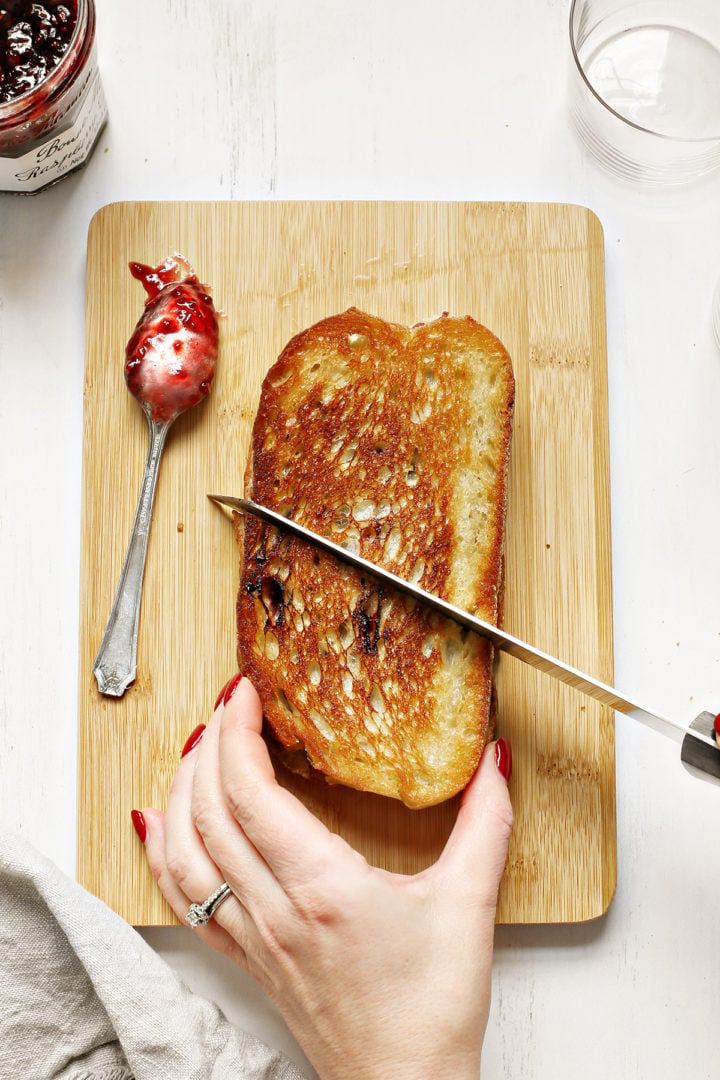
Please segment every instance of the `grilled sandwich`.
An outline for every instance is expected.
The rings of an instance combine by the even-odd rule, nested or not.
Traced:
[[[495,624],[501,613],[506,480],[512,428],[514,385],[511,361],[499,339],[472,318],[444,316],[408,329],[352,308],[309,327],[290,341],[264,379],[246,473],[246,495]],[[267,739],[286,765],[305,774],[398,799],[411,807],[430,806],[449,798],[468,784],[495,724],[491,644],[319,550],[250,516],[237,517],[241,579],[237,605],[239,662],[262,696]]]

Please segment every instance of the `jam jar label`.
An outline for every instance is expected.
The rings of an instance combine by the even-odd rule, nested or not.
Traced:
[[[44,141],[25,154],[14,158],[0,157],[0,191],[13,192],[34,192],[53,183],[80,166],[86,161],[107,118],[107,107],[98,69],[95,64],[90,64],[91,73],[84,91],[84,100],[71,125],[59,131],[55,129]]]

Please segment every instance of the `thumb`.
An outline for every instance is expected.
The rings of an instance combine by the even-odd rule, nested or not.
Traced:
[[[513,820],[513,814],[507,782],[511,769],[511,752],[508,740],[501,739],[486,746],[479,767],[464,792],[456,823],[435,869],[457,895],[465,895],[472,903],[492,913],[494,920],[499,885],[504,870]]]

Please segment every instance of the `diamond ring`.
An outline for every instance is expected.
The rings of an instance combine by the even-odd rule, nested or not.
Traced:
[[[209,895],[202,904],[192,903],[185,917],[186,920],[192,928],[202,925],[207,925],[220,905],[233,893],[227,883],[223,882],[216,890]]]

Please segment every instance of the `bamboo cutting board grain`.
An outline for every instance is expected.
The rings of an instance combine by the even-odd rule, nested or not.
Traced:
[[[606,681],[613,681],[607,409],[602,229],[592,213],[578,206],[462,203],[129,203],[106,206],[91,222],[88,245],[79,721],[78,877],[81,883],[135,925],[156,925],[175,921],[152,881],[130,822],[131,807],[163,806],[185,739],[195,726],[209,719],[217,692],[235,670],[236,555],[229,521],[205,499],[208,492],[242,493],[244,465],[262,377],[293,333],[352,304],[390,320],[409,324],[441,313],[470,314],[499,335],[513,358],[517,387],[506,546],[505,627],[513,633]],[[612,712],[504,655],[498,663],[499,729],[512,740],[515,824],[497,917],[503,923],[573,922],[601,915],[609,906],[616,882],[614,737]],[[140,625],[137,681],[120,701],[99,696],[91,669],[114,594],[134,512],[147,445],[146,420],[123,384],[124,346],[143,308],[144,294],[127,270],[129,260],[156,263],[178,249],[188,257],[224,312],[217,376],[209,400],[175,422],[162,463],[148,554]],[[284,777],[327,823],[379,864],[412,873],[436,857],[454,821],[458,802],[412,812],[391,801],[339,788],[313,789]]]

